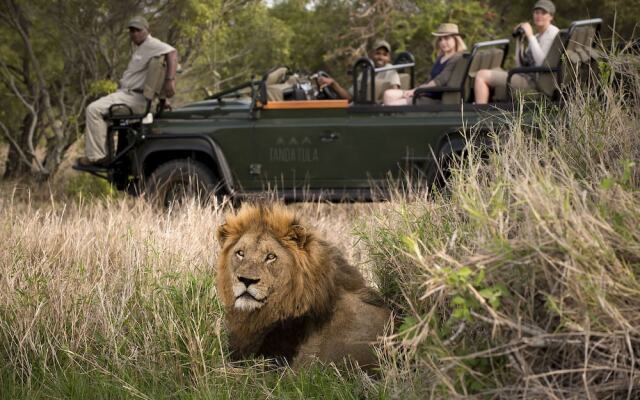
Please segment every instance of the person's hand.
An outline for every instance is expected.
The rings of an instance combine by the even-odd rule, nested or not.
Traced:
[[[403,92],[403,98],[409,98],[413,97],[415,89],[411,89],[413,90],[407,90]]]
[[[172,98],[175,94],[175,80],[165,80],[163,88],[163,91],[167,98]]]
[[[327,86],[333,86],[335,82],[335,81],[333,78],[324,76],[319,76],[318,79],[319,89],[322,89]]]
[[[533,32],[533,30],[531,25],[529,22],[525,22],[521,24],[520,25],[520,26],[523,30],[526,36],[526,37],[530,37],[534,35]]]

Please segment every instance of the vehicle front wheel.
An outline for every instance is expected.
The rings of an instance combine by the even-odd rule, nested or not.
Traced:
[[[150,175],[147,180],[146,187],[146,194],[148,198],[162,206],[167,208],[177,204],[181,204],[193,198],[197,199],[203,204],[210,200],[212,196],[216,196],[219,191],[219,180],[212,170],[203,163],[189,159],[179,159],[170,161],[160,165]]]

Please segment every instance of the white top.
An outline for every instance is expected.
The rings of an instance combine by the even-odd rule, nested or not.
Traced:
[[[127,67],[120,82],[120,88],[133,90],[136,89],[143,89],[149,62],[151,58],[167,54],[175,50],[173,47],[149,35],[148,35],[144,42],[137,46]]]
[[[528,48],[532,55],[535,62],[535,66],[541,66],[543,63],[551,47],[556,36],[559,32],[559,28],[551,24],[544,32],[535,35],[528,38]]]

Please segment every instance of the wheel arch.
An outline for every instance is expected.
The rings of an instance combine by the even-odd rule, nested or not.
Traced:
[[[181,159],[192,159],[205,165],[213,171],[221,181],[228,194],[233,194],[234,190],[234,184],[232,174],[223,152],[218,144],[212,139],[203,135],[193,135],[189,137],[185,137],[185,135],[162,135],[162,138],[147,137],[147,142],[143,149],[138,153],[137,172],[138,176],[146,178],[159,166],[164,163],[174,160]]]

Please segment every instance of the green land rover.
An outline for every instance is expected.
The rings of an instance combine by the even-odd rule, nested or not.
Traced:
[[[300,200],[312,197],[330,200],[371,199],[374,187],[385,188],[389,179],[400,179],[408,174],[422,182],[433,182],[438,176],[438,162],[463,151],[465,147],[465,128],[477,126],[478,139],[486,142],[483,133],[494,131],[515,108],[512,92],[495,93],[490,105],[472,104],[472,80],[479,69],[503,67],[510,42],[505,39],[478,43],[458,63],[448,86],[417,90],[412,106],[385,106],[377,103],[383,90],[375,79],[375,74],[392,67],[400,73],[403,89],[414,87],[415,58],[408,52],[400,54],[391,67],[376,69],[371,59],[361,58],[355,63],[352,72],[354,97],[352,103],[339,99],[328,88],[318,91],[313,79],[288,74],[285,68],[273,69],[260,80],[254,80],[177,109],[165,110],[161,101],[155,112],[150,112],[159,85],[149,82],[145,89],[148,104],[146,113],[134,115],[124,107],[113,106],[106,118],[109,122],[109,165],[102,167],[74,167],[109,180],[119,189],[137,193],[146,192],[166,203],[178,196],[191,193],[225,195],[243,198],[270,190],[286,200]],[[533,95],[545,96],[552,101],[560,101],[560,92],[576,71],[590,67],[594,58],[593,43],[601,22],[600,18],[575,22],[558,36],[543,66],[510,70],[508,74],[535,74],[537,86]],[[442,104],[420,105],[420,97],[433,91],[442,93]]]

